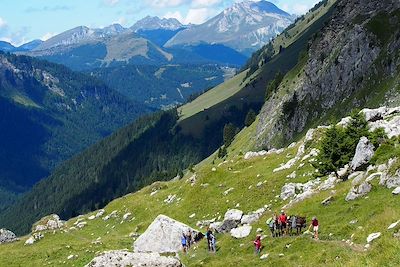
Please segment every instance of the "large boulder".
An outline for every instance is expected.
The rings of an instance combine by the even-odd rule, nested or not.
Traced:
[[[357,198],[364,196],[370,192],[372,188],[372,186],[371,184],[367,182],[363,182],[361,185],[357,186],[355,186],[350,190],[345,199],[347,201],[355,200]]]
[[[4,229],[0,229],[0,244],[5,243],[7,243],[17,241],[17,239],[16,235],[12,232],[8,230]]]
[[[374,154],[374,147],[372,143],[365,137],[361,137],[357,145],[355,154],[351,162],[350,166],[353,171],[356,171],[361,169],[366,166],[373,156]]]
[[[238,239],[248,237],[252,229],[252,226],[248,225],[244,225],[230,230],[230,232],[231,236]]]
[[[241,220],[243,216],[243,211],[236,209],[230,209],[232,210],[228,210],[225,214],[224,219],[222,223],[216,227],[216,231],[222,233],[227,233],[231,231],[231,229],[236,228],[241,222]]]
[[[197,234],[198,232],[187,225],[163,215],[159,215],[150,225],[143,234],[139,236],[137,240],[133,243],[134,252],[144,252],[167,253],[175,253],[181,251],[182,248],[181,243],[181,238],[183,234],[192,231],[193,235]]]
[[[257,210],[248,214],[244,215],[243,216],[241,219],[241,224],[252,224],[258,221],[263,214],[264,214],[266,210],[265,208],[261,208]]]
[[[106,267],[110,266],[127,267],[151,267],[155,266],[160,267],[181,267],[182,265],[180,261],[176,257],[168,256],[162,256],[157,253],[136,253],[125,251],[117,251],[110,251],[104,252],[94,258],[91,262],[86,265],[86,267]]]

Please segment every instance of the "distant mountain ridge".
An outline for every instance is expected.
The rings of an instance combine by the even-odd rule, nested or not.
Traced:
[[[133,31],[136,32],[140,30],[155,30],[159,29],[170,30],[177,30],[184,27],[187,27],[177,20],[178,19],[172,18],[160,18],[156,16],[152,17],[148,16],[138,21],[131,27],[129,28]]]
[[[189,44],[194,45],[202,42],[223,44],[227,46],[235,49],[240,52],[249,54],[250,51],[254,51],[260,48],[270,40],[281,32],[295,20],[293,16],[281,10],[276,6],[270,2],[264,1],[255,2],[251,1],[244,1],[233,5],[214,17],[202,24],[193,26],[178,33],[166,43],[166,47],[171,47],[176,45]]]

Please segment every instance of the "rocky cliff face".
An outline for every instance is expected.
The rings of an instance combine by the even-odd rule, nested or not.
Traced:
[[[399,53],[400,43],[400,32],[398,26],[400,22],[400,2],[396,0],[388,0],[382,1],[354,0],[350,1],[338,1],[331,19],[320,34],[316,35],[310,42],[307,61],[294,80],[289,84],[280,87],[279,91],[266,102],[260,114],[260,120],[257,131],[258,146],[269,148],[286,143],[305,130],[307,126],[335,114],[341,115],[355,107],[374,106],[384,103],[394,106],[393,95],[397,95],[400,61]]]

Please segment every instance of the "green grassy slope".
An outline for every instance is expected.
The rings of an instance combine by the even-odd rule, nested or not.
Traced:
[[[115,200],[105,207],[106,215],[117,209],[120,217],[104,221],[100,219],[86,220],[95,212],[82,216],[89,224],[81,230],[69,230],[65,232],[48,232],[43,239],[31,246],[23,246],[26,237],[15,243],[2,245],[0,251],[0,266],[82,266],[90,261],[97,252],[114,249],[131,249],[133,241],[129,234],[133,232],[142,233],[157,215],[165,214],[194,227],[198,220],[222,216],[229,209],[237,206],[246,213],[267,205],[272,206],[270,210],[255,224],[249,237],[238,240],[228,235],[217,234],[218,250],[215,255],[207,253],[205,241],[200,242],[197,248],[192,250],[186,255],[180,255],[185,266],[261,266],[278,264],[308,266],[395,266],[399,261],[400,240],[392,237],[393,231],[386,230],[388,226],[400,218],[400,210],[397,197],[391,195],[391,190],[375,185],[367,198],[361,198],[352,202],[345,202],[344,198],[351,186],[351,180],[337,184],[334,190],[324,191],[287,209],[287,214],[296,214],[310,217],[317,215],[321,224],[319,241],[314,241],[308,236],[273,238],[267,237],[262,241],[265,247],[262,253],[269,253],[268,259],[264,262],[254,255],[252,241],[256,234],[256,229],[260,227],[269,235],[265,222],[273,211],[279,211],[286,202],[277,197],[281,188],[289,180],[285,177],[296,169],[297,177],[290,182],[304,182],[313,179],[314,168],[307,161],[304,167],[298,169],[300,161],[288,170],[273,173],[273,169],[286,162],[296,154],[299,144],[294,147],[285,149],[284,153],[246,160],[242,156],[251,146],[255,128],[254,124],[240,132],[229,150],[227,161],[215,160],[213,155],[196,166],[197,180],[193,187],[185,180],[193,174],[188,173],[183,180],[167,182],[158,182],[139,191]],[[382,237],[373,242],[370,249],[364,251],[367,235],[377,231],[382,232]],[[169,195],[175,195],[182,200],[169,204],[163,203]],[[328,206],[324,206],[319,203],[330,195],[334,196],[333,202]],[[121,216],[127,212],[131,212],[134,219],[121,223]],[[308,145],[306,153],[319,144],[315,141]],[[70,254],[78,255],[78,259],[66,260]],[[234,188],[228,195],[222,193],[229,188]],[[70,228],[77,218],[67,221]],[[100,237],[101,244],[91,243]],[[354,219],[358,220],[358,224],[349,224]],[[154,190],[159,190],[155,195],[149,196]],[[258,182],[263,182],[262,186],[256,187]],[[192,213],[196,214],[194,218],[189,217]],[[213,166],[217,171],[212,171]]]

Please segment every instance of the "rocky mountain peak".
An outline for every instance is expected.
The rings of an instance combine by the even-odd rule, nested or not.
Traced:
[[[154,30],[158,29],[173,30],[177,30],[183,27],[184,27],[184,25],[174,18],[160,18],[157,16],[151,17],[153,16],[146,16],[146,17],[136,22],[130,29],[136,32],[140,30]]]

